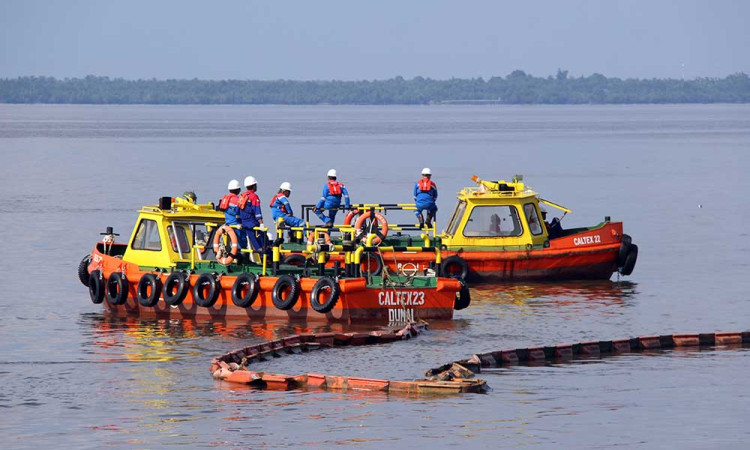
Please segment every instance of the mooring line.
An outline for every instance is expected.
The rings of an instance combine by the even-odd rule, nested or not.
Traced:
[[[325,348],[382,344],[410,339],[426,330],[427,323],[410,323],[402,328],[364,333],[320,333],[296,335],[243,348],[213,359],[210,370],[214,377],[227,382],[245,384],[260,389],[282,390],[297,389],[318,389],[342,391],[375,391],[406,394],[453,394],[469,392],[478,393],[485,392],[488,388],[486,381],[473,378],[485,368],[489,373],[493,369],[522,364],[566,363],[581,360],[666,349],[735,348],[744,344],[750,344],[750,332],[728,332],[642,336],[630,338],[501,350],[473,355],[469,358],[448,363],[427,371],[425,380],[398,381],[308,373],[294,376],[249,370],[249,365],[287,354],[295,354]]]

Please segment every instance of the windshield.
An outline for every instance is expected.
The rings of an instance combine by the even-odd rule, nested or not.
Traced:
[[[459,224],[464,214],[466,207],[466,201],[459,201],[456,207],[446,230],[446,234],[451,236],[455,235]]]
[[[204,248],[195,248],[195,256],[196,260],[214,259],[215,255],[210,244],[214,229],[209,230],[205,223],[197,222],[174,221],[171,225],[167,227],[167,231],[173,251],[178,254],[180,259],[190,259],[193,244]],[[175,228],[177,232],[175,235]]]

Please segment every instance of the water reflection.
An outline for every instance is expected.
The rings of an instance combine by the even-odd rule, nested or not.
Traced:
[[[577,305],[589,306],[595,304],[606,306],[627,305],[637,294],[637,283],[629,281],[591,280],[587,281],[572,281],[549,283],[510,283],[481,285],[472,288],[472,301],[477,301],[488,304],[546,307]]]

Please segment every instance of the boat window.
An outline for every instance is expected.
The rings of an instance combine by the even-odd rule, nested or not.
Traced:
[[[523,206],[524,211],[529,227],[530,232],[534,235],[542,234],[542,229],[537,212],[535,205],[532,203],[528,203]]]
[[[202,260],[214,259],[216,256],[210,243],[213,237],[213,233],[217,230],[214,227],[210,232],[205,224],[194,224],[194,239],[196,246],[202,246],[202,249],[196,247],[196,253],[197,259]]]
[[[466,207],[466,201],[459,201],[455,209],[446,231],[447,234],[453,236],[456,232],[459,224],[464,214]]]
[[[474,207],[463,231],[464,237],[509,237],[522,236],[523,230],[517,209],[515,206],[504,205],[502,206],[478,206]]]
[[[140,223],[130,248],[137,250],[142,250],[161,251],[161,247],[162,249],[157,222],[153,220],[145,219],[140,222]]]
[[[177,233],[175,237],[175,232],[172,225],[167,227],[167,231],[171,246],[173,251],[181,254],[185,253],[189,253],[190,245],[186,231],[183,225],[176,225]]]

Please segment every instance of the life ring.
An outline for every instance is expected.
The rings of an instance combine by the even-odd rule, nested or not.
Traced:
[[[630,252],[631,249],[632,239],[629,235],[623,234],[620,247],[617,258],[617,267],[623,267],[626,261],[627,256]]]
[[[380,228],[379,233],[380,235],[375,236],[372,241],[373,245],[377,245],[382,242],[382,239],[386,237],[388,232],[388,223],[384,215],[378,212],[373,212],[374,217],[372,227],[377,230],[377,225]],[[358,236],[370,231],[363,229],[366,227],[365,222],[369,219],[371,214],[368,212],[364,212],[357,220],[355,224],[356,234]]]
[[[355,217],[359,215],[360,211],[358,209],[354,209],[349,211],[346,215],[344,219],[344,225],[348,225],[347,226],[351,225],[351,224]]]
[[[440,276],[447,277],[458,278],[462,280],[466,280],[469,272],[468,264],[465,259],[457,255],[453,255],[446,258],[442,263],[441,272]]]
[[[381,258],[378,254],[370,253],[369,252],[363,254],[360,261],[360,272],[367,275],[374,276],[378,276],[382,274],[383,266],[383,262]]]
[[[259,290],[259,284],[257,281],[257,276],[252,273],[241,273],[236,279],[231,289],[231,297],[234,304],[239,307],[246,308],[252,305],[258,296]],[[247,289],[246,293],[242,293]]]
[[[187,294],[189,287],[189,279],[186,273],[180,272],[172,272],[167,278],[163,286],[163,296],[165,303],[171,306],[177,306],[183,302]]]
[[[315,284],[311,292],[310,301],[311,307],[317,312],[324,314],[332,310],[338,301],[341,291],[339,283],[330,277],[321,277]],[[325,290],[329,291],[328,296],[324,302],[320,301],[321,296],[325,295]]]
[[[199,276],[194,285],[192,290],[193,296],[193,300],[197,305],[208,308],[215,304],[219,295],[220,286],[216,276],[210,273],[204,273]]]
[[[91,261],[91,255],[89,254],[85,256],[80,262],[78,266],[78,275],[79,279],[84,286],[88,286],[90,276],[89,278],[88,266]]]
[[[215,231],[212,243],[213,249],[218,262],[224,265],[229,265],[233,260],[237,258],[239,251],[239,247],[237,234],[233,228],[228,225],[224,224]],[[222,245],[221,238],[225,233],[230,240],[231,246],[231,251],[227,252],[225,247],[222,252]]]
[[[93,270],[89,275],[88,284],[89,292],[91,299],[94,304],[102,304],[104,297],[104,284],[102,279],[100,270]]]
[[[283,259],[282,263],[295,266],[304,266],[307,260],[307,258],[303,255],[298,253],[296,254],[290,254]]]
[[[330,235],[326,232],[325,232],[312,231],[308,233],[307,245],[314,245],[318,240],[318,238],[322,233],[324,241],[326,245],[331,245],[331,240]]]
[[[619,270],[620,274],[625,275],[630,275],[633,271],[637,260],[638,252],[638,247],[636,244],[632,244],[629,252],[622,267]]]
[[[410,276],[415,276],[419,271],[419,267],[414,263],[409,262],[401,264],[400,263],[399,271],[402,275],[412,277]]]
[[[107,280],[105,284],[105,296],[110,303],[114,305],[121,305],[125,303],[128,297],[128,279],[119,272],[113,272]]]
[[[156,305],[161,295],[162,287],[162,283],[158,276],[151,273],[145,273],[140,279],[136,290],[137,298],[140,304],[145,307],[152,307]]]
[[[454,310],[461,310],[467,308],[471,302],[471,298],[470,291],[467,285],[463,279],[459,279],[461,286],[459,293],[457,293],[456,298],[454,302]]]
[[[286,274],[279,277],[274,286],[272,292],[272,303],[279,309],[284,310],[288,310],[294,307],[299,297],[300,291],[300,285],[298,280],[291,275]]]

